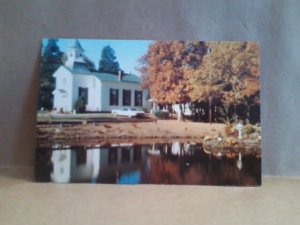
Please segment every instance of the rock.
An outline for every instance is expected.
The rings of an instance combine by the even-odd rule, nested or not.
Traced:
[[[219,136],[220,135],[213,135],[212,138],[214,140],[218,140]]]
[[[212,140],[212,137],[210,136],[205,136],[203,140],[206,141]]]
[[[254,128],[256,132],[260,133],[261,131],[261,127],[259,126],[253,126],[253,128]]]
[[[225,128],[225,134],[228,135],[233,135],[237,132],[236,131],[232,125],[226,125]]]
[[[259,135],[258,133],[251,133],[253,134],[249,134],[249,138],[252,139],[256,139],[260,136]]]
[[[257,141],[261,141],[261,136],[259,134],[258,137],[256,139]]]
[[[217,139],[220,143],[221,142],[223,141],[223,137],[218,136]]]
[[[225,144],[226,143],[230,145],[234,145],[238,144],[238,142],[235,138],[231,137],[227,137],[225,140]]]
[[[252,126],[254,125],[248,124],[245,126],[244,125],[243,131],[244,133],[249,135],[250,134],[254,133],[255,131],[254,127]]]

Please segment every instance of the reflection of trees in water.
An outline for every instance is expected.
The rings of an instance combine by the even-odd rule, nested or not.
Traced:
[[[243,159],[233,158],[219,158],[203,153],[201,145],[189,145],[185,143],[176,143],[172,145],[158,146],[162,149],[167,149],[167,151],[161,151],[161,157],[154,156],[150,156],[152,170],[149,176],[150,183],[180,184],[184,183],[189,184],[226,185],[254,185],[260,183],[260,164],[255,157],[247,156]],[[237,162],[239,166],[243,165],[243,168],[238,169]]]
[[[173,184],[196,184],[219,185],[255,185],[260,183],[261,179],[260,175],[261,173],[260,159],[250,155],[238,158],[236,154],[231,154],[226,157],[216,157],[203,151],[202,145],[194,143],[188,143],[172,142],[174,143],[162,144],[140,145],[128,147],[108,147],[99,149],[71,149],[71,157],[66,157],[72,166],[71,171],[71,181],[82,182],[117,183],[124,175],[129,176],[134,171],[140,173],[140,183]],[[50,173],[54,171],[54,167],[61,164],[63,155],[56,155],[51,162],[51,157],[55,151],[49,150],[40,151],[37,155],[37,178],[41,181],[45,181],[50,180]],[[61,170],[56,169],[56,174]]]
[[[41,149],[43,150],[37,150],[35,165],[35,177],[37,181],[44,182],[48,182],[50,179],[50,174],[53,169],[53,166],[51,160],[52,150]]]

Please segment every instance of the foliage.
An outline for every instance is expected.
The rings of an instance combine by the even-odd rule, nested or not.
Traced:
[[[41,64],[40,89],[39,98],[38,109],[43,108],[48,110],[52,109],[53,105],[53,97],[52,93],[55,88],[55,81],[52,75],[62,63],[62,58],[63,54],[59,49],[56,39],[49,39],[42,54],[41,60]]]
[[[60,50],[58,45],[57,44],[58,40],[56,39],[48,39],[47,43],[43,52],[42,53],[42,58],[45,62],[50,63],[61,63],[61,58],[63,54]]]
[[[96,71],[95,64],[92,62],[94,61],[92,61],[88,58],[85,56],[84,57],[84,61],[86,62],[87,68],[91,71]]]
[[[190,95],[193,101],[200,101],[208,98],[208,96],[212,96],[212,98],[221,98],[224,104],[228,106],[233,104],[234,105],[248,103],[250,98],[259,94],[259,61],[258,46],[256,43],[246,42],[214,42],[206,44],[211,47],[211,53],[206,55],[203,60],[203,62],[199,69],[194,71],[190,81],[194,88]]]
[[[75,103],[75,107],[74,107],[77,113],[81,113],[85,112],[85,105],[83,97],[79,96]]]
[[[189,76],[189,71],[197,68],[200,64],[205,51],[205,45],[203,42],[181,41],[158,41],[149,46],[148,53],[139,59],[142,67],[138,68],[142,75],[142,82],[143,88],[149,89],[152,97],[158,100],[160,104],[168,105],[167,104],[185,103],[190,102],[190,86],[188,82]]]
[[[156,111],[154,114],[157,118],[162,119],[168,119],[169,117],[169,112],[165,111],[164,111],[158,110],[160,111]]]
[[[140,59],[141,66],[139,69],[142,75],[143,88],[149,88],[151,96],[157,99],[159,103],[164,105],[169,104],[193,102],[194,110],[193,115],[207,119],[209,113],[212,118],[229,122],[233,119],[237,119],[237,111],[238,106],[245,105],[239,109],[245,109],[246,113],[244,117],[249,119],[251,106],[259,104],[259,49],[257,44],[252,42],[202,42],[180,41],[158,41],[149,46],[148,53]],[[245,113],[240,110],[241,115]]]
[[[234,119],[230,117],[230,115],[229,108],[222,106],[224,107],[218,107],[219,116],[218,119],[217,117],[218,121],[228,124],[229,124],[235,121],[234,120]]]
[[[255,132],[256,131],[254,127],[250,124],[246,124],[248,125],[244,126],[243,131],[245,134],[251,134]]]
[[[116,61],[115,51],[108,45],[109,46],[104,47],[102,51],[101,58],[99,62],[99,71],[104,72],[117,73],[120,69],[120,67],[118,61]]]

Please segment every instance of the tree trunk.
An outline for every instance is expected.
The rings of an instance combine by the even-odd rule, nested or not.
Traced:
[[[247,102],[246,104],[246,119],[249,124],[250,122],[250,106]]]
[[[212,98],[210,95],[209,100],[209,121],[211,125],[212,123]]]
[[[179,106],[180,110],[178,114],[178,119],[177,117],[178,121],[183,121],[183,117],[184,117],[183,111],[182,104],[179,104]]]
[[[237,106],[234,102],[234,119],[237,124],[237,114],[236,110]]]

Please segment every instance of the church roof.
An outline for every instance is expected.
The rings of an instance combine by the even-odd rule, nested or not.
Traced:
[[[105,73],[93,72],[93,75],[97,77],[99,79],[103,81],[114,82],[119,82],[119,80],[118,75],[109,73]],[[123,74],[122,77],[122,82],[140,83],[140,78],[138,76],[131,74]]]
[[[74,69],[71,69],[65,66],[63,66],[73,74],[76,75],[87,75],[94,76],[97,78],[102,81],[113,82],[120,82],[117,74],[107,73],[106,72],[90,71],[87,67],[85,63],[75,62],[73,68]],[[135,75],[131,74],[125,74],[125,72],[122,76],[122,82],[140,83],[141,82],[139,77]]]
[[[72,71],[71,72],[79,74],[82,73],[90,73],[90,71],[87,66],[85,62],[74,62]]]
[[[81,51],[85,51],[84,50],[81,45],[80,42],[76,39],[70,47],[72,49],[77,49]]]

